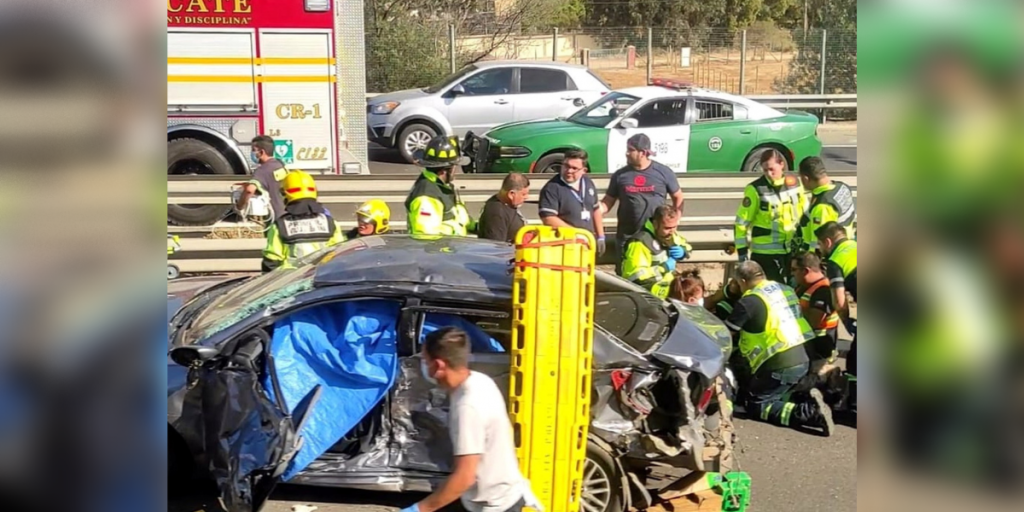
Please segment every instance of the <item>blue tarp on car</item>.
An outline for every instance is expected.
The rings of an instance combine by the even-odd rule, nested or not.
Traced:
[[[324,453],[362,420],[385,395],[394,383],[397,370],[396,334],[400,308],[399,303],[385,300],[370,300],[327,304],[298,312],[275,323],[271,349],[282,394],[289,412],[293,412],[300,402],[320,384],[322,393],[299,433],[305,441],[291,461],[282,478],[287,481]],[[264,387],[270,392],[274,392],[268,377],[264,377]]]

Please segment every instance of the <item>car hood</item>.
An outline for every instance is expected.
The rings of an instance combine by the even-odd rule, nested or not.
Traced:
[[[559,119],[553,120],[531,121],[506,124],[495,128],[486,133],[487,137],[498,140],[499,145],[517,144],[530,139],[541,139],[562,134],[577,134],[588,131],[604,131],[603,128],[590,127]]]
[[[702,307],[690,306],[671,299],[670,304],[679,314],[678,320],[666,339],[650,352],[649,356],[657,361],[675,367],[699,373],[711,379],[717,377],[723,370],[732,346],[732,338],[724,323]]]
[[[381,94],[372,98],[368,99],[368,105],[375,105],[391,101],[397,101],[399,102],[423,97],[430,96],[422,89],[408,89]]]

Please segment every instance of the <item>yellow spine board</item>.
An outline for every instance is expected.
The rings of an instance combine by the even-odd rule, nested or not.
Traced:
[[[584,230],[543,226],[526,226],[517,235],[513,295],[513,326],[510,380],[510,414],[515,431],[517,452],[522,472],[531,482],[533,490],[547,512],[579,512],[590,405],[596,244],[592,234]]]

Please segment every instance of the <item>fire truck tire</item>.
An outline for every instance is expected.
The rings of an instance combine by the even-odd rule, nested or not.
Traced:
[[[200,140],[191,138],[183,138],[169,141],[167,146],[168,164],[168,173],[172,175],[172,170],[178,170],[173,174],[209,174],[226,175],[235,174],[234,170],[228,159],[213,146]],[[230,210],[222,205],[168,205],[168,219],[172,224],[185,226],[190,225],[210,225],[225,217]]]
[[[412,155],[416,149],[423,149],[428,141],[438,134],[437,130],[428,125],[416,123],[407,126],[401,131],[396,142],[396,146],[404,160],[410,163],[416,163]]]

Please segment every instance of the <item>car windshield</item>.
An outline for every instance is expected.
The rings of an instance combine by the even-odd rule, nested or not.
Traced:
[[[454,83],[458,82],[467,75],[477,70],[477,67],[473,65],[469,65],[464,67],[455,73],[449,75],[437,83],[424,89],[424,92],[432,94],[436,93]]]
[[[193,344],[221,331],[255,312],[312,289],[316,270],[320,257],[313,260],[308,259],[291,269],[280,269],[254,278],[219,297],[206,306],[202,312],[198,314],[185,334],[183,340],[184,344]]]
[[[569,117],[568,120],[575,123],[595,127],[605,127],[611,122],[619,117],[640,98],[619,92],[614,92],[604,96],[598,101]]]

